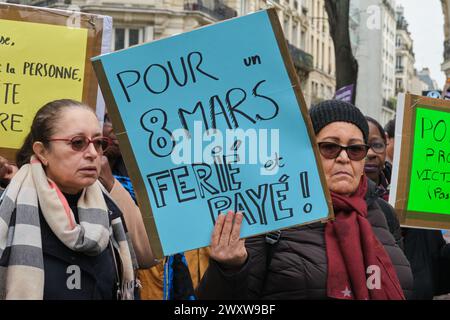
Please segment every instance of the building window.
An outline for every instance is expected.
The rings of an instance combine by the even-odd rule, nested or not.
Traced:
[[[400,56],[397,56],[396,63],[396,69],[400,70],[400,68],[401,70],[403,66],[402,65],[402,56],[398,55]]]
[[[319,61],[320,55],[319,57],[320,52],[320,48],[319,39],[317,39],[316,48],[316,68],[320,67],[319,66],[319,63],[320,59]]]
[[[114,44],[114,50],[118,50],[123,48],[125,47],[124,43],[125,33],[125,29],[121,28],[116,28],[114,34],[114,38],[115,38],[113,42]]]
[[[293,25],[292,42],[295,46],[299,47],[298,38],[298,22],[294,22]]]
[[[136,45],[143,41],[141,40],[140,42],[140,38],[139,36],[140,30],[138,29],[129,29],[129,46]]]
[[[328,73],[331,74],[332,72],[332,66],[333,60],[331,46],[329,46],[328,49]]]
[[[321,65],[321,69],[324,70],[325,68],[325,47],[323,42],[322,44],[322,54]]]
[[[312,95],[313,97],[317,97],[318,95],[318,84],[316,82],[312,81]]]
[[[327,86],[327,99],[332,99],[333,95],[333,90],[331,86]]]
[[[300,44],[300,48],[306,51],[307,51],[305,40],[306,36],[304,31],[302,31],[301,34]]]
[[[113,38],[112,42],[114,46],[113,50],[118,50],[130,47],[131,46],[139,44],[144,42],[144,28],[119,28],[114,28]]]
[[[403,86],[402,79],[396,79],[396,91],[398,92],[402,92],[403,90]]]

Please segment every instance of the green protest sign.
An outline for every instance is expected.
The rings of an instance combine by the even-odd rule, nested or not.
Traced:
[[[407,207],[409,211],[420,211],[432,213],[437,213],[450,215],[449,201],[450,185],[450,148],[448,148],[450,140],[450,113],[442,111],[426,109],[427,108],[416,108],[415,130],[414,135],[411,176],[408,203]]]
[[[450,229],[450,105],[448,101],[417,96],[407,95],[399,95],[397,110],[393,172],[390,196],[389,202],[394,206],[399,216],[400,223],[405,226],[428,228]]]

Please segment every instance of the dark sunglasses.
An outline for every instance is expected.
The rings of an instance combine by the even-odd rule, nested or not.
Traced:
[[[383,142],[371,142],[373,143],[369,143],[369,147],[376,153],[380,154],[384,152],[386,149],[386,144]]]
[[[365,158],[369,149],[369,146],[365,144],[355,144],[347,146],[343,146],[332,142],[322,142],[318,143],[320,154],[321,152],[322,156],[328,159],[334,159],[338,157],[342,150],[345,150],[349,158],[354,161],[359,161]]]
[[[81,152],[86,150],[90,143],[92,143],[97,152],[101,153],[110,146],[112,142],[110,138],[106,137],[97,137],[90,139],[85,136],[75,136],[70,139],[66,138],[59,138],[49,139],[49,141],[68,141],[71,146],[72,150],[76,151]]]

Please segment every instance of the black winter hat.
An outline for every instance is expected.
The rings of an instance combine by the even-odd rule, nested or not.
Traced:
[[[368,140],[369,129],[367,121],[362,113],[358,108],[351,104],[340,100],[326,100],[315,105],[310,108],[309,113],[316,136],[322,128],[331,123],[340,121],[352,123],[360,129],[363,135],[366,144]]]

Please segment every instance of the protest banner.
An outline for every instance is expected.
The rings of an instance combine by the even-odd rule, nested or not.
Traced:
[[[152,248],[157,256],[168,255],[209,245],[213,227],[219,212],[243,211],[244,219],[241,235],[245,237],[315,221],[327,221],[332,215],[331,201],[320,166],[320,160],[312,128],[300,87],[275,10],[269,10],[230,20],[179,35],[93,58],[94,66],[132,182],[135,187],[139,204]]]
[[[0,154],[12,161],[28,133],[35,114],[44,104],[53,100],[65,98],[81,101],[96,109],[97,116],[103,121],[104,104],[90,60],[91,57],[108,52],[111,44],[112,18],[105,16],[93,15],[76,12],[0,3]]]
[[[450,151],[448,147],[450,142],[450,101],[406,94],[398,94],[395,134],[395,144],[392,182],[389,201],[395,208],[402,226],[436,229],[450,229]]]
[[[354,103],[352,101],[354,93],[355,86],[356,85],[352,84],[343,87],[337,90],[336,90],[335,94],[334,99],[350,103]]]

